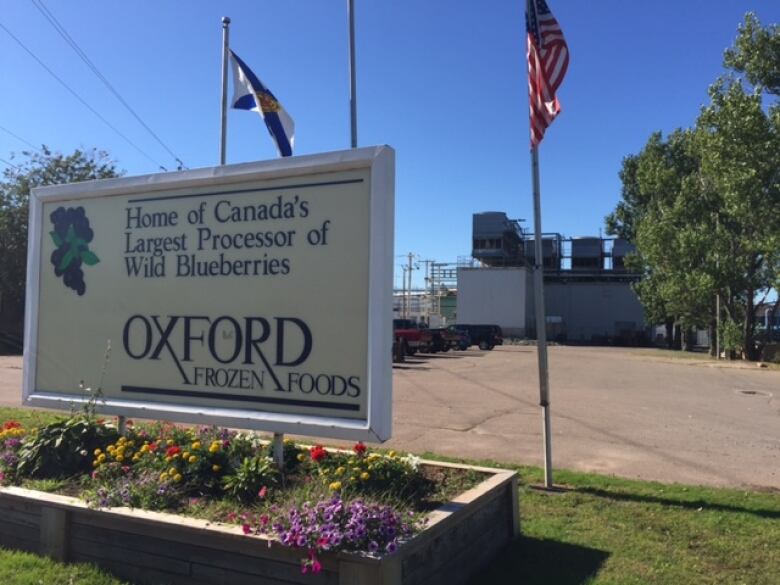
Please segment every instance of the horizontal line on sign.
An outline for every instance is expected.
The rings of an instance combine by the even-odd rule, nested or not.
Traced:
[[[356,179],[336,181],[311,183],[306,183],[291,185],[272,187],[255,188],[227,191],[220,191],[205,193],[177,195],[164,196],[160,197],[141,198],[128,200],[128,203],[148,202],[190,198],[237,194],[256,192],[285,190],[324,186],[340,185],[362,183],[365,179]]]
[[[295,399],[278,398],[232,394],[172,389],[131,386],[124,386],[120,387],[122,392],[176,396],[183,396],[199,398],[215,399],[248,402],[266,403],[293,406],[299,406],[338,410],[357,411],[361,408],[359,404],[343,404]]]

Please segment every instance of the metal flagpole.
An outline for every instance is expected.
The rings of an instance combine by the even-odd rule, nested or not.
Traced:
[[[543,434],[545,449],[545,487],[549,488],[553,487],[552,464],[551,427],[547,352],[545,307],[544,303],[543,266],[540,189],[538,153],[538,147],[534,146],[531,150],[533,183],[535,242],[534,288],[536,326],[540,397],[540,405],[543,411]]]
[[[354,12],[354,0],[347,0],[347,4],[349,27],[349,65],[350,87],[350,110],[351,132],[351,148],[357,148],[357,106],[356,83],[355,48],[355,35]]]
[[[227,126],[227,108],[228,100],[227,96],[228,80],[228,61],[229,39],[229,27],[231,20],[228,16],[222,17],[223,32],[222,67],[222,84],[221,107],[221,127],[220,150],[220,165],[226,164],[226,148]]]

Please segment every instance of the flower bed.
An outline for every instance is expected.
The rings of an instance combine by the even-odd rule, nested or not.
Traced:
[[[516,476],[513,472],[429,462],[393,454],[373,453],[360,443],[350,453],[286,443],[285,470],[279,470],[267,457],[268,446],[256,437],[218,429],[183,429],[167,425],[133,431],[121,438],[111,426],[71,419],[30,433],[14,425],[0,432],[0,465],[4,482],[19,485],[0,488],[0,544],[66,559],[96,562],[122,577],[141,583],[399,583],[462,583],[518,533]],[[70,465],[77,469],[67,479],[46,487],[79,494],[80,498],[25,489],[25,477],[47,477],[46,470],[56,465]],[[470,488],[442,503],[450,483]],[[85,437],[91,445],[77,444],[61,450],[69,435]]]

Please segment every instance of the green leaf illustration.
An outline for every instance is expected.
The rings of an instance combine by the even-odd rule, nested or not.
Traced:
[[[66,236],[65,241],[69,243],[72,243],[76,237],[75,229],[74,228],[73,224],[70,224],[68,228]]]
[[[76,256],[72,248],[64,255],[64,256],[60,263],[58,269],[63,272],[70,264],[74,260]]]
[[[99,258],[91,251],[86,249],[81,252],[81,258],[86,265],[92,266],[100,262]]]
[[[56,231],[51,231],[50,234],[54,243],[57,248],[61,247],[63,243],[62,239]]]

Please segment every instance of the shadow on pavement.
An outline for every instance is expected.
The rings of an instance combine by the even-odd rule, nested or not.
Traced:
[[[695,510],[728,512],[750,514],[765,518],[780,519],[780,510],[773,510],[753,509],[725,504],[708,503],[702,500],[684,500],[646,495],[632,494],[585,487],[581,487],[571,490],[581,493],[585,493],[610,500],[650,503]]]
[[[595,575],[609,556],[608,552],[578,545],[565,543],[553,540],[532,538],[521,536],[505,549],[492,565],[479,573],[470,581],[470,585],[553,585],[582,585]]]

